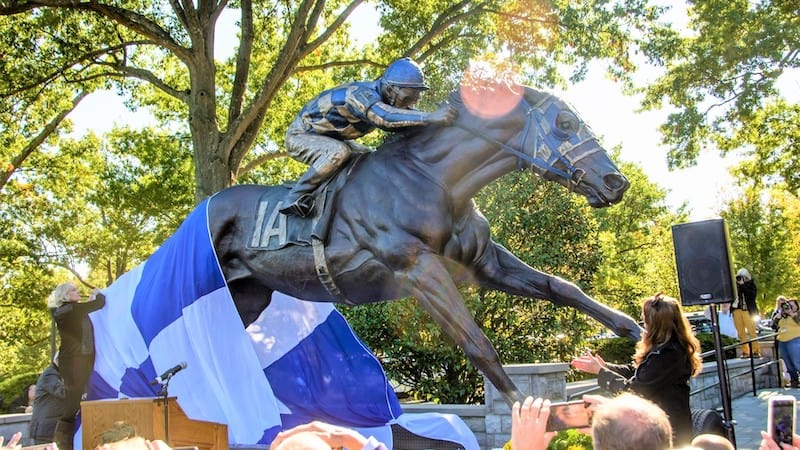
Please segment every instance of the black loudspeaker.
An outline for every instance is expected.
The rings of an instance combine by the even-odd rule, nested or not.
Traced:
[[[683,306],[733,302],[736,294],[730,248],[728,229],[723,219],[712,219],[675,225],[672,230],[676,264],[681,300]]]

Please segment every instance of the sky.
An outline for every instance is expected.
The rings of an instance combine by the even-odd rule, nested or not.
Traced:
[[[666,121],[667,110],[639,112],[639,99],[622,94],[619,85],[608,79],[599,66],[592,66],[585,81],[555,93],[573,105],[579,114],[600,138],[606,149],[621,145],[621,156],[623,160],[636,163],[643,168],[649,179],[668,191],[667,202],[673,209],[684,203],[689,205],[690,220],[699,220],[716,216],[724,202],[738,194],[728,170],[736,161],[731,158],[722,159],[716,150],[703,150],[695,167],[669,172],[666,161],[667,148],[660,143],[659,125]],[[106,91],[86,97],[71,115],[77,134],[90,130],[99,134],[125,124],[147,123],[150,119],[146,111],[130,113],[115,93]],[[236,31],[231,29],[237,18],[235,14],[229,13],[220,16],[215,53],[221,58],[231,53],[235,45]],[[352,24],[363,39],[371,39],[370,31],[378,21],[376,11],[362,5],[353,13]],[[800,93],[800,76],[796,72],[787,79],[788,88]]]

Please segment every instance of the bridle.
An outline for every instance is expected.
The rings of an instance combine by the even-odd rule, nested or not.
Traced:
[[[587,150],[583,148],[596,140],[595,136],[578,141],[570,146],[568,150],[564,152],[559,151],[567,140],[556,137],[546,131],[544,127],[547,122],[545,115],[549,106],[553,105],[552,96],[547,96],[535,106],[531,106],[525,98],[521,98],[521,103],[526,109],[526,121],[520,143],[519,149],[514,148],[506,143],[464,125],[457,120],[453,125],[487,141],[516,156],[519,160],[518,166],[521,171],[533,165],[544,172],[551,173],[567,181],[571,190],[579,185],[585,175],[585,171],[574,166],[579,160],[602,150],[598,144]],[[532,155],[524,152],[532,128],[536,129],[532,134]],[[581,119],[576,139],[586,127],[584,123]],[[545,152],[541,151],[543,145],[547,145],[548,155],[542,156]],[[555,167],[559,162],[565,169]],[[562,145],[552,145],[561,140]],[[548,144],[547,140],[553,141]]]

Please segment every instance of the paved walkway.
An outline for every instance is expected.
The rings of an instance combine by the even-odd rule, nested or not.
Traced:
[[[732,400],[732,415],[735,422],[734,431],[737,446],[737,450],[757,450],[760,446],[761,439],[760,432],[762,430],[766,431],[767,425],[767,407],[769,398],[781,394],[788,394],[800,399],[800,389],[792,389],[770,388],[757,391],[757,395],[753,397],[752,392]]]

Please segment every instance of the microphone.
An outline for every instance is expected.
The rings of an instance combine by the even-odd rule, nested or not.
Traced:
[[[184,361],[173,367],[167,370],[151,382],[152,385],[157,385],[155,384],[163,383],[168,380],[177,373],[187,367],[187,363]]]

